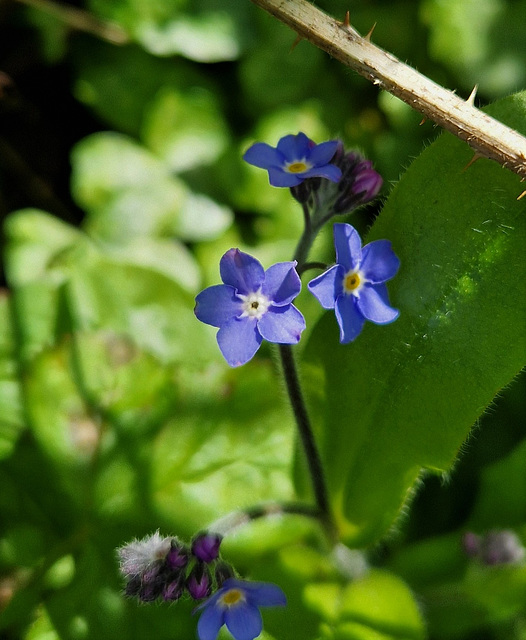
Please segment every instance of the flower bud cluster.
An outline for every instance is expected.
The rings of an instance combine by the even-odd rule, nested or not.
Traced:
[[[361,205],[371,201],[378,195],[383,182],[382,176],[373,169],[372,162],[364,158],[355,151],[346,152],[342,142],[339,140],[331,163],[341,171],[341,179],[337,182],[323,180],[319,177],[309,178],[290,189],[292,196],[300,203],[309,207],[315,217],[326,220],[333,216],[349,213]]]
[[[217,534],[204,532],[195,536],[189,546],[172,537],[163,537],[157,532],[141,540],[137,540],[125,545],[118,550],[121,572],[126,579],[125,594],[137,598],[143,602],[151,602],[160,599],[167,601],[176,601],[186,594],[195,600],[201,600],[208,597],[213,591],[220,588],[225,580],[234,576],[233,568],[218,557],[222,537]]]
[[[519,564],[525,559],[525,550],[516,534],[512,531],[508,530],[494,530],[482,535],[478,535],[468,531],[463,537],[462,543],[464,551],[469,557],[476,558],[483,564],[490,566],[509,564]]]

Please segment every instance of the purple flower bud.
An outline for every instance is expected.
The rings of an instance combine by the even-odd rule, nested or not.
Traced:
[[[172,570],[181,569],[185,567],[188,563],[189,558],[189,554],[188,550],[185,546],[178,544],[174,539],[171,544],[171,547],[167,554],[165,561],[168,568]]]
[[[192,598],[198,600],[208,597],[211,592],[211,577],[208,570],[205,565],[201,563],[197,563],[191,572],[186,582],[186,587]]]
[[[165,601],[175,601],[180,598],[184,591],[184,580],[177,576],[177,579],[173,580],[165,585],[162,592],[162,596]]]
[[[217,559],[219,554],[219,548],[222,540],[222,536],[218,534],[207,533],[197,534],[192,543],[192,554],[202,562],[209,563]]]
[[[353,185],[352,190],[357,195],[361,194],[362,199],[364,202],[374,199],[382,186],[383,180],[379,174],[371,168],[364,168],[356,177]]]
[[[342,177],[337,186],[339,194],[333,206],[334,213],[346,213],[359,206],[370,201],[376,197],[382,185],[383,181],[382,177],[373,169],[371,161],[363,159],[360,155],[354,152],[349,152],[342,157],[336,164],[342,169]]]

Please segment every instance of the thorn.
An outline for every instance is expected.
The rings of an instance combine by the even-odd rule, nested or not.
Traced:
[[[350,26],[350,14],[348,10],[347,10],[344,18],[343,25],[345,28],[349,28]]]
[[[470,106],[474,106],[475,100],[476,95],[478,90],[478,84],[476,84],[471,92],[469,97],[467,98],[466,103],[470,105]]]
[[[462,170],[464,172],[478,160],[482,158],[484,156],[477,154],[479,153],[475,153],[473,157],[471,159]]]
[[[371,42],[371,37],[374,31],[377,24],[376,22],[375,22],[369,31],[364,37],[367,41]]]
[[[519,200],[523,198],[525,195],[526,197],[526,190],[524,190],[517,198],[517,200]]]
[[[289,51],[289,53],[293,53],[292,52],[296,47],[303,39],[303,37],[299,35],[297,35],[297,36]]]
[[[428,119],[425,115],[420,122],[419,125],[420,126],[421,126],[426,122],[427,122]]]

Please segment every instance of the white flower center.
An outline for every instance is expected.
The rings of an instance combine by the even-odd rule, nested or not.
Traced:
[[[238,296],[243,302],[242,306],[243,312],[241,317],[251,317],[259,320],[266,312],[271,303],[267,297],[260,292],[256,292],[245,295],[239,293]]]
[[[342,284],[343,288],[344,295],[353,295],[357,297],[359,296],[359,292],[363,285],[366,281],[362,273],[358,270],[349,270],[344,276]]]

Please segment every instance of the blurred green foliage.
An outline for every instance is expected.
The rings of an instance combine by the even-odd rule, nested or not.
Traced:
[[[193,297],[201,287],[218,282],[218,258],[233,245],[254,253],[264,265],[289,259],[302,226],[300,211],[286,190],[270,189],[265,173],[241,163],[241,154],[254,139],[274,144],[283,135],[301,130],[317,141],[338,136],[370,157],[385,179],[382,199],[437,131],[402,102],[378,90],[304,41],[293,48],[295,34],[245,0],[79,0],[76,21],[64,4],[12,3],[0,12],[2,67],[0,154],[0,210],[4,218],[6,288],[0,296],[0,636],[9,640],[195,638],[191,603],[139,607],[122,597],[114,548],[155,529],[187,537],[229,511],[269,500],[289,500],[301,493],[302,472],[291,420],[273,351],[265,344],[254,361],[239,370],[228,370],[217,349],[214,330],[194,320]],[[298,300],[308,324],[303,372],[329,472],[351,542],[364,548],[374,569],[346,584],[326,554],[316,527],[298,516],[257,521],[225,541],[225,555],[248,577],[276,582],[288,593],[288,608],[265,611],[265,638],[357,640],[524,640],[526,636],[526,567],[485,568],[461,554],[462,532],[512,527],[526,543],[524,448],[525,377],[513,378],[524,362],[524,262],[519,241],[526,211],[518,178],[484,160],[462,174],[470,156],[465,146],[444,137],[416,161],[392,194],[370,236],[391,238],[404,269],[390,290],[403,315],[391,328],[368,327],[351,358],[335,344],[334,318],[322,314],[305,291]],[[321,0],[316,4],[339,19],[349,7],[353,23],[363,34],[376,22],[375,41],[435,80],[467,96],[477,82],[481,104],[525,87],[525,4],[520,0],[361,0],[350,7],[338,0]],[[519,99],[500,103],[499,117],[524,130]],[[436,302],[467,299],[452,340],[446,322],[451,309]],[[478,422],[455,467],[446,474],[419,471],[423,464],[438,470],[449,467],[474,420]],[[357,212],[351,223],[365,233],[381,204]],[[398,351],[409,333],[421,335],[412,360]],[[356,426],[336,430],[354,411],[356,395],[362,406]],[[329,232],[314,246],[314,253],[329,255]],[[453,268],[426,278],[429,263]],[[397,384],[385,384],[386,362],[391,362]],[[110,41],[102,26],[111,22],[120,44]],[[337,385],[321,385],[337,365]],[[396,365],[405,358],[406,368],[398,378]],[[426,342],[423,326],[435,319]]]

